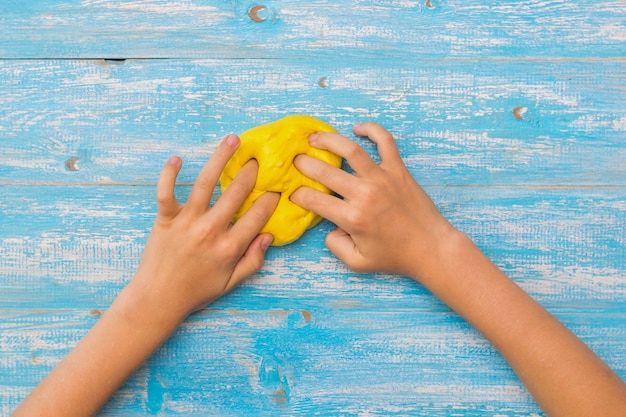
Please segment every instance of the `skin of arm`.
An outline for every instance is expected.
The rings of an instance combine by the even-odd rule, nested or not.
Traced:
[[[254,160],[246,164],[231,185],[211,208],[209,203],[220,173],[240,143],[236,136],[230,135],[223,139],[214,154],[201,171],[185,205],[179,204],[174,195],[175,182],[182,165],[180,158],[173,157],[165,164],[157,184],[158,213],[136,274],[96,324],[79,343],[20,405],[11,416],[94,416],[117,389],[171,334],[189,314],[204,307],[231,290],[263,265],[265,252],[273,240],[271,235],[258,233],[272,213],[278,201],[279,194],[267,193],[258,198],[250,210],[233,226],[230,221],[254,186],[258,166]]]
[[[511,366],[547,415],[559,417],[594,416],[610,417],[626,416],[626,384],[579,339],[505,275],[478,249],[468,237],[455,229],[441,214],[404,165],[391,134],[375,123],[355,124],[353,130],[357,136],[368,137],[376,144],[381,160],[379,165],[355,142],[338,134],[318,133],[309,137],[312,146],[331,151],[343,157],[353,169],[353,175],[305,155],[299,155],[295,160],[296,167],[304,174],[319,181],[337,193],[340,197],[325,194],[303,186],[291,195],[291,200],[302,207],[312,210],[336,224],[337,228],[326,237],[326,246],[354,272],[386,272],[406,275],[423,285],[476,328],[495,346]]]

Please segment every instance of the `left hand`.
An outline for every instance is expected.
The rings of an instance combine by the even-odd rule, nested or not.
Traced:
[[[94,415],[115,391],[169,336],[188,314],[205,306],[235,287],[244,279],[262,266],[266,249],[272,242],[272,235],[259,233],[277,205],[279,195],[268,192],[259,197],[245,215],[232,225],[230,221],[254,186],[257,168],[256,161],[251,161],[244,166],[231,185],[211,208],[209,205],[218,177],[240,143],[236,136],[228,135],[220,144],[214,154],[201,171],[185,205],[178,204],[174,196],[174,186],[183,161],[177,157],[170,158],[161,172],[157,186],[158,214],[136,274],[92,329],[71,352],[37,387],[14,412],[12,416],[81,416]]]
[[[269,234],[258,234],[276,207],[279,197],[277,193],[266,193],[259,197],[247,213],[233,225],[231,220],[255,184],[258,165],[253,159],[244,165],[232,184],[211,208],[209,203],[220,174],[240,143],[236,135],[228,135],[220,144],[214,154],[201,171],[186,204],[179,204],[174,195],[174,185],[183,162],[177,157],[170,158],[161,172],[157,186],[158,213],[133,284],[161,293],[167,300],[167,306],[184,316],[202,308],[234,288],[244,279],[256,271],[263,265],[265,252],[274,238]]]

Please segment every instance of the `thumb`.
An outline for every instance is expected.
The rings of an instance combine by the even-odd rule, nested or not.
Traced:
[[[352,236],[342,229],[338,227],[328,234],[325,240],[325,243],[329,250],[342,261],[352,270],[356,272],[364,272],[367,270],[366,265],[366,261],[352,238]]]
[[[230,279],[225,288],[225,293],[230,291],[240,284],[244,279],[251,275],[262,267],[264,263],[266,251],[273,241],[273,235],[265,233],[257,236],[250,244],[243,255],[235,266]]]

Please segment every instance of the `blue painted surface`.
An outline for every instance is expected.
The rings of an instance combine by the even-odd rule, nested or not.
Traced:
[[[603,58],[623,57],[626,10],[622,1],[564,0],[493,1],[435,0],[338,1],[318,0],[299,1],[289,0],[249,1],[187,0],[113,1],[91,0],[49,0],[23,4],[7,1],[0,3],[0,22],[6,35],[0,39],[0,53],[8,58],[170,58],[174,57],[241,58],[285,58],[386,57],[401,58],[410,54],[416,57],[457,58],[511,57],[574,58],[586,57]],[[247,13],[253,5],[262,5],[266,9],[259,15],[264,21],[255,23]]]
[[[454,225],[470,235],[492,260],[585,341],[626,379],[626,103],[626,2],[558,1],[494,2],[480,1],[267,1],[259,23],[247,15],[253,2],[179,1],[66,1],[0,2],[0,360],[0,415],[7,415],[91,327],[135,271],[155,213],[154,184],[166,157],[178,153],[185,161],[177,193],[184,200],[197,173],[223,135],[298,112],[320,117],[347,134],[353,122],[375,119],[395,134],[405,163]],[[531,416],[543,415],[506,363],[480,335],[421,287],[402,277],[353,274],[324,248],[323,238],[333,226],[325,221],[294,244],[270,250],[266,267],[235,291],[191,318],[116,394],[101,415],[270,416],[319,415]]]

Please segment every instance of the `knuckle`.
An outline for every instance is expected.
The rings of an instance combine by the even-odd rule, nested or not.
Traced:
[[[224,259],[231,260],[237,258],[239,254],[240,250],[236,242],[232,239],[224,239],[221,243],[219,250],[222,255]]]
[[[351,259],[347,264],[348,267],[353,271],[357,273],[366,273],[370,271],[370,269],[367,264],[363,259],[357,259]]]
[[[346,215],[347,223],[351,225],[351,229],[358,231],[361,231],[367,228],[368,220],[367,222],[367,217],[363,210],[359,209],[354,209],[349,211]]]
[[[318,178],[321,183],[326,183],[333,177],[334,173],[333,167],[330,166],[326,164],[319,164],[321,165],[319,169],[317,174]]]
[[[275,193],[265,193],[260,197],[261,199],[259,202],[262,209],[263,216],[265,219],[269,219],[276,209],[278,205],[281,198],[281,194]]]
[[[158,204],[166,204],[170,203],[173,199],[173,197],[169,190],[157,190],[156,196],[156,200]]]
[[[209,177],[203,175],[199,175],[194,184],[194,188],[195,188],[202,191],[208,191],[213,189],[215,185],[214,185]]]
[[[364,152],[364,151],[358,144],[354,142],[350,142],[347,146],[346,144],[345,158],[348,160],[360,157]]]
[[[252,256],[251,263],[254,270],[258,270],[259,269],[263,266],[264,262],[264,257],[260,256]]]
[[[267,210],[262,207],[256,207],[248,211],[248,216],[250,217],[254,224],[259,226],[259,228],[266,223],[269,218],[271,213]]]
[[[395,141],[394,137],[390,132],[380,125],[373,122],[369,129],[370,131],[371,138],[375,140],[379,144],[385,146],[395,146]]]
[[[380,201],[381,195],[381,191],[377,185],[373,184],[365,184],[359,187],[358,187],[355,193],[358,196],[354,203],[356,210],[360,215],[365,215],[365,213],[370,212],[375,209],[378,205]]]
[[[359,194],[360,198],[364,205],[364,207],[369,207],[379,199],[380,194],[376,188],[368,184],[368,185],[363,187],[359,190]]]
[[[234,199],[239,200],[243,200],[249,195],[250,191],[249,189],[248,189],[242,184],[238,182],[235,182],[231,184],[229,193]]]
[[[212,159],[216,159],[222,161],[227,161],[232,155],[234,151],[223,145],[223,142],[222,144],[216,148],[213,154]]]
[[[391,134],[391,133],[384,129],[385,128],[380,127],[378,135],[379,135],[379,140],[384,143],[390,145],[395,143],[394,137]]]

